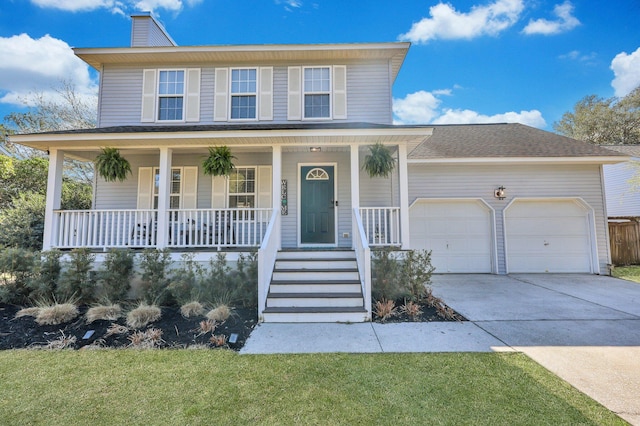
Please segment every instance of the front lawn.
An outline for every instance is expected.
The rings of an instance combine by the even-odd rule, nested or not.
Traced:
[[[522,354],[512,353],[470,354],[365,354],[243,355],[224,350],[159,350],[43,351],[12,350],[0,352],[0,417],[2,424],[13,425],[36,424],[142,424],[146,425],[251,424],[394,424],[532,424],[626,424],[611,412],[551,374]]]
[[[621,266],[619,267],[614,267],[612,275],[615,277],[635,282],[640,283],[640,266]]]

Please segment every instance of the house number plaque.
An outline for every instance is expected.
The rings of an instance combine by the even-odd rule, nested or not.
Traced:
[[[288,215],[288,204],[287,197],[288,199],[287,190],[287,180],[282,178],[281,183],[281,215]]]

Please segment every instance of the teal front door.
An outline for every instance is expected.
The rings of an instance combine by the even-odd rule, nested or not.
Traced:
[[[335,244],[335,213],[334,180],[334,166],[301,166],[301,204],[300,208],[301,244]]]

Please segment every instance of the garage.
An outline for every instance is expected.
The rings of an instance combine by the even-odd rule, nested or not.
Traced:
[[[411,246],[415,249],[426,249],[432,251],[432,265],[436,268],[435,273],[492,273],[493,212],[482,200],[444,200],[418,199],[410,207]]]
[[[507,266],[508,273],[564,272],[569,273],[592,272],[592,255],[591,210],[580,199],[544,200],[536,200],[516,199],[505,210],[505,238]]]

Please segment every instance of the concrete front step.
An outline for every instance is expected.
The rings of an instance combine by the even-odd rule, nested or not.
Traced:
[[[329,270],[341,270],[357,268],[356,260],[350,259],[326,259],[291,259],[277,260],[275,264],[275,270],[284,270],[293,269],[312,270],[320,269]]]
[[[279,322],[283,323],[292,322],[363,322],[368,320],[366,310],[361,307],[269,307],[264,310],[263,315],[265,322]]]
[[[348,307],[362,307],[364,303],[361,292],[356,293],[270,293],[267,300],[267,307]]]
[[[332,281],[345,280],[349,281],[359,279],[358,269],[355,270],[339,270],[335,271],[321,270],[287,270],[283,271],[279,270],[274,270],[272,277],[272,281],[290,281],[305,282],[311,280],[321,280]]]
[[[319,281],[272,281],[270,287],[269,293],[350,293],[361,292],[361,285],[359,281],[355,280],[341,280],[335,281],[321,280]]]

